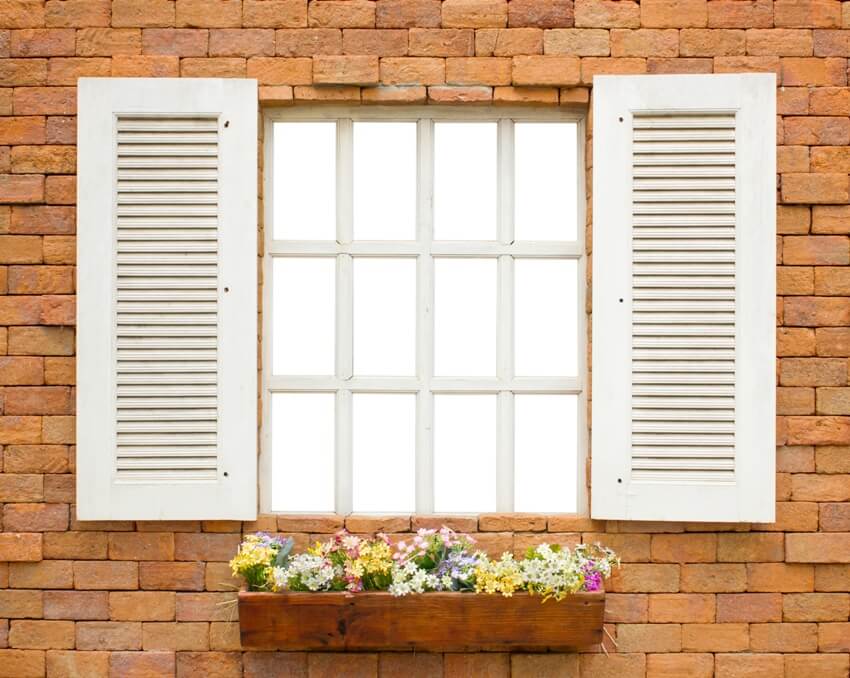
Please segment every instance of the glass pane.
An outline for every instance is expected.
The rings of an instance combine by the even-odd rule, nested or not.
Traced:
[[[496,509],[496,395],[434,395],[434,441],[435,511],[441,513],[491,512]]]
[[[515,240],[577,240],[577,133],[575,123],[516,123],[515,129]]]
[[[330,512],[334,510],[334,395],[325,393],[274,393],[272,397],[272,511]]]
[[[496,240],[497,176],[497,124],[488,123],[435,123],[434,222],[434,238],[440,240]]]
[[[516,395],[514,400],[515,418],[515,510],[522,512],[576,512],[577,468],[577,395]]]
[[[411,375],[415,373],[416,311],[416,261],[410,259],[354,258],[354,372],[363,375]]]
[[[275,374],[305,375],[334,375],[335,327],[335,260],[331,258],[275,258],[273,264],[273,370]]]
[[[577,321],[578,317],[577,266],[576,261],[533,259],[516,259],[515,264],[515,371],[518,376],[577,376],[578,342]]]
[[[274,239],[336,240],[336,206],[335,197],[336,175],[336,122],[299,122],[295,123],[274,123],[274,154],[273,163],[274,195]]]
[[[354,238],[360,240],[396,239],[415,239],[416,203],[417,146],[416,123],[392,123],[364,122],[353,124],[354,178]]]
[[[497,284],[495,259],[434,259],[435,300],[434,305],[435,337],[435,374],[442,376],[494,376],[496,365],[496,332]]]
[[[354,394],[353,399],[353,511],[358,512],[383,512],[412,513],[415,507],[415,396],[411,394]]]

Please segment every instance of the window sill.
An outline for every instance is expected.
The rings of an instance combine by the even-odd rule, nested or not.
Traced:
[[[461,593],[433,593],[396,597],[386,592],[274,593],[240,591],[239,610],[241,641],[243,649],[271,650],[375,651],[380,650],[413,650],[431,652],[456,651],[518,651],[573,650],[602,642],[605,594],[600,592],[572,594],[560,601],[550,600],[544,603],[541,598],[522,593],[513,596]]]

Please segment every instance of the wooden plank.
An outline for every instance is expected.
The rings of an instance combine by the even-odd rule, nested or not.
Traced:
[[[601,643],[605,593],[579,593],[558,601],[550,600],[544,603],[541,598],[522,593],[507,598],[500,595],[439,593],[395,597],[385,592],[343,593],[280,593],[240,592],[239,613],[242,645],[244,649],[287,650],[413,650],[424,651],[525,650],[530,651],[575,649]]]

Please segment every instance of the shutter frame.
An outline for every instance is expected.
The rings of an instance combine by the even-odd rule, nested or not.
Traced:
[[[78,83],[77,447],[77,517],[81,520],[183,520],[212,519],[255,520],[257,507],[257,88],[256,80],[152,78],[81,78]],[[215,344],[216,348],[216,401],[215,470],[205,479],[172,478],[164,471],[154,480],[125,480],[117,477],[117,338],[115,328],[117,300],[116,204],[117,176],[117,117],[135,115],[152,118],[217,116],[216,227],[217,231]]]
[[[593,300],[592,517],[603,519],[668,521],[771,522],[775,519],[775,237],[776,77],[772,74],[719,74],[715,75],[603,76],[594,77],[593,138]],[[734,482],[725,483],[633,480],[632,475],[632,328],[633,119],[634,115],[649,111],[660,114],[735,111],[735,368]]]

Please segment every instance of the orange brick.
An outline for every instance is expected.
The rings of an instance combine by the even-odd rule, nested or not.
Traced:
[[[510,675],[517,678],[530,678],[534,676],[577,676],[579,667],[579,655],[535,654],[515,654],[510,657]],[[407,672],[390,673],[386,675],[396,676],[419,675],[442,675],[438,665],[434,668],[422,666],[418,666],[414,664],[408,668]],[[384,671],[390,668],[384,658],[394,655],[381,654],[380,659],[380,675],[384,675]],[[393,665],[394,670],[401,671],[403,665],[399,665],[397,670]],[[433,671],[428,674],[425,669]],[[432,672],[438,670],[437,674]]]
[[[255,28],[253,29],[214,29],[210,31],[209,40],[209,56],[240,57],[263,56],[275,56],[275,34],[273,29],[267,29]]]
[[[314,29],[281,29],[276,31],[276,52],[278,56],[295,57],[301,56],[310,57],[317,55],[342,54],[342,33],[339,29],[331,28],[316,28]]]
[[[75,52],[75,33],[74,29],[38,28],[11,31],[10,53],[12,57],[39,57],[62,56],[73,56]]]
[[[348,0],[342,1],[324,0],[320,2],[310,2],[308,8],[308,23],[310,27],[319,28],[374,28],[376,21],[376,16],[375,2],[364,0]]]
[[[605,621],[610,622],[639,623],[646,623],[648,619],[648,600],[649,596],[645,594],[628,594],[606,593],[606,598]]]
[[[242,20],[242,0],[176,0],[176,27],[202,27],[217,28],[240,27]]]
[[[574,8],[572,0],[552,0],[543,4],[535,0],[512,0],[508,4],[508,25],[512,27],[528,27],[549,28],[568,27],[573,25],[574,19]]]
[[[781,75],[781,63],[779,57],[769,56],[718,56],[714,58],[714,72],[721,73],[752,72],[771,72],[776,73],[778,77]]]
[[[361,99],[360,93],[361,87],[352,85],[346,86],[339,85],[335,86],[322,85],[317,87],[309,86],[297,86],[293,87],[293,96],[296,101],[333,103],[359,103]]]
[[[494,103],[519,104],[548,105],[555,105],[559,103],[559,90],[555,87],[496,87],[494,90]]]
[[[810,655],[785,655],[785,676],[801,676],[808,675],[826,678],[840,678],[847,675],[850,668],[850,660],[847,655],[823,655],[814,654]]]
[[[781,266],[777,268],[777,294],[782,295],[812,295],[814,292],[814,271],[811,267],[793,266]]]
[[[245,58],[237,57],[226,58],[220,57],[216,58],[188,58],[180,60],[181,77],[246,77],[247,71],[247,62]]]
[[[531,86],[569,86],[578,84],[580,80],[580,61],[577,57],[563,56],[521,56],[513,58],[513,81],[514,85]]]
[[[820,527],[822,531],[831,532],[846,532],[850,531],[850,504],[844,503],[825,503],[820,505]]]
[[[511,28],[507,29],[481,29],[476,31],[475,52],[477,56],[499,56],[538,55],[543,53],[543,30],[536,28]]]
[[[712,562],[716,560],[717,544],[717,536],[708,534],[700,535],[696,534],[684,535],[672,534],[670,535],[653,535],[651,547],[652,560],[656,562]]]
[[[776,462],[777,470],[783,472],[814,472],[815,468],[814,463],[814,448],[810,446],[786,446],[777,448],[777,460]]]
[[[129,56],[123,55],[118,55],[112,58],[111,76],[116,77],[178,77],[180,69],[179,59],[175,56],[162,55]]]
[[[648,621],[652,623],[704,623],[713,622],[715,617],[715,596],[710,594],[693,594],[681,593],[679,594],[654,594],[649,596]]]
[[[151,650],[166,651],[204,651],[209,650],[209,622],[150,622],[143,624],[143,637],[142,646],[146,652]]]
[[[25,649],[70,649],[75,648],[74,623],[70,621],[46,620],[12,620],[10,625],[9,638],[10,647]]]
[[[20,386],[5,388],[5,412],[10,415],[68,414],[73,413],[73,401],[71,397],[71,391],[68,387],[58,386]]]
[[[389,85],[414,85],[419,84],[423,85],[440,84],[445,82],[445,63],[443,59],[423,57],[397,57],[380,59],[380,79],[382,83]]]
[[[38,385],[43,383],[43,359],[34,357],[0,357],[0,385]],[[8,467],[8,449],[7,451],[7,472],[25,472],[15,465]]]
[[[45,6],[44,20],[48,27],[75,27],[108,26],[110,21],[111,0],[48,0]]]
[[[850,563],[850,533],[803,533],[786,535],[786,560],[790,562],[813,563]]]
[[[43,476],[39,475],[15,474],[5,473],[0,476],[0,501],[11,502],[31,502],[44,500],[43,485]]]
[[[474,52],[474,31],[470,29],[410,29],[409,34],[409,54],[413,56],[434,56],[438,57],[459,56],[472,56]]]
[[[816,450],[816,468],[819,473],[850,473],[850,450],[846,447],[827,447],[821,447]]]
[[[235,603],[236,599],[236,594],[232,592],[222,593],[178,593],[176,603],[176,621],[232,621],[236,613]]]
[[[809,85],[832,86],[837,85],[842,86],[847,84],[847,75],[845,67],[845,59],[837,58],[811,58],[783,57],[782,62],[782,83],[787,86],[802,86]]]
[[[544,31],[543,46],[545,54],[550,55],[599,56],[606,56],[610,55],[609,31],[602,29],[554,29]]]
[[[677,28],[706,27],[708,18],[706,0],[642,0],[641,5],[641,25],[645,27],[660,28]]]
[[[713,60],[706,58],[661,58],[659,59],[651,57],[647,59],[647,72],[657,74],[694,73],[711,73],[713,70]]]
[[[798,27],[802,28],[815,27],[841,27],[841,3],[834,0],[776,0],[775,5],[775,23],[777,27]]]
[[[697,654],[653,654],[647,655],[647,678],[675,678],[686,675],[692,678],[712,678],[714,674],[714,657],[710,654]]]
[[[850,42],[845,31],[824,29],[813,31],[814,43],[814,56],[838,56],[843,57],[850,56]]]
[[[717,594],[717,622],[777,622],[782,620],[782,595],[777,593],[738,593],[734,594]]]
[[[256,78],[261,85],[297,85],[310,84],[312,80],[312,63],[310,59],[304,58],[281,58],[253,57],[248,60],[247,73],[248,77]]]
[[[25,59],[15,59],[5,58],[0,65],[0,77],[6,86],[34,86],[47,84],[47,73],[48,63],[46,59],[29,58]]]
[[[722,592],[742,592],[747,590],[747,577],[744,565],[726,564],[688,564],[681,567],[681,590],[687,592],[717,593]]]
[[[147,652],[115,652],[109,653],[109,676],[125,676],[129,678],[143,678],[149,676],[170,676],[175,674],[176,666],[174,652]]]
[[[342,51],[346,55],[399,56],[406,55],[408,51],[408,34],[407,30],[389,29],[343,29],[342,34]]]
[[[170,533],[148,533],[113,533],[109,535],[109,558],[115,560],[141,560],[150,561],[174,559],[174,535]]]
[[[72,267],[56,267],[17,266],[9,268],[8,294],[70,294],[74,292],[74,271]]]
[[[109,593],[109,618],[118,621],[169,621],[175,619],[175,592],[135,591]]]
[[[66,58],[54,58],[50,59],[47,76],[47,84],[51,86],[75,86],[79,77],[107,77],[111,75],[111,59],[107,57],[68,57]]]
[[[785,144],[817,145],[844,145],[850,142],[850,121],[844,117],[788,117],[784,118]]]
[[[105,533],[99,532],[66,532],[62,533],[46,533],[44,541],[44,558],[93,559],[105,559],[107,555],[107,538]]]
[[[76,648],[84,650],[141,650],[142,628],[141,622],[84,621],[76,623]]]
[[[811,90],[810,97],[810,110],[812,114],[819,115],[839,115],[847,111],[850,104],[850,89],[843,87],[819,87]]]
[[[74,561],[74,588],[80,590],[98,590],[102,589],[125,590],[137,589],[139,584],[139,564],[134,562],[90,561]]]
[[[4,529],[14,532],[33,532],[62,531],[68,529],[68,505],[61,504],[19,503],[21,504],[7,504],[4,508],[3,519]]]
[[[780,383],[784,386],[836,386],[847,385],[847,365],[845,360],[836,358],[783,358],[780,362]]]
[[[73,573],[71,561],[47,560],[37,562],[25,562],[11,563],[9,569],[9,585],[13,588],[38,589],[71,589],[73,584]]]
[[[444,0],[442,7],[442,26],[446,28],[472,28],[503,27],[507,26],[508,10],[508,2],[504,0]]]
[[[850,652],[850,623],[822,623],[818,625],[818,650],[821,652]]]
[[[793,474],[792,479],[792,498],[796,501],[850,501],[850,475]]]
[[[142,27],[167,27],[174,26],[175,18],[175,5],[174,0],[113,0],[112,7],[112,26],[137,28]]]
[[[845,147],[824,147],[820,148],[813,148],[811,155],[811,168],[813,172],[846,171],[850,172],[850,154]]]
[[[679,52],[679,32],[673,29],[643,29],[635,30],[613,29],[611,33],[611,55],[615,57],[642,57],[651,56],[656,57],[677,56]]]
[[[816,233],[846,233],[850,232],[850,208],[843,206],[818,206],[813,209],[812,216],[812,230]]]
[[[609,583],[611,591],[622,593],[679,592],[679,565],[624,563],[619,569],[615,570]]]
[[[17,206],[12,208],[11,217],[10,232],[17,234],[72,234],[75,230],[75,211],[73,207],[50,206]],[[23,263],[35,263],[33,262],[19,262]]]
[[[628,57],[619,58],[597,57],[586,57],[581,59],[581,83],[588,85],[592,85],[594,75],[615,74],[642,74],[647,72],[647,64],[646,59],[642,58]]]
[[[818,633],[817,624],[803,624],[772,623],[768,624],[754,624],[750,626],[751,648],[752,652],[816,652],[818,644]]]
[[[109,619],[108,598],[108,593],[104,591],[56,591],[50,590],[44,592],[43,605],[44,617],[48,619],[89,620],[105,620]]]
[[[781,115],[804,115],[809,113],[809,92],[807,88],[799,87],[789,87],[778,90],[777,101],[777,113]],[[777,171],[781,173],[784,171],[796,171],[794,170],[783,170],[783,166],[778,157]],[[794,152],[801,153],[804,149],[794,149]],[[803,164],[802,159],[795,164]],[[804,170],[795,170],[798,171],[806,171]]]
[[[0,204],[19,203],[29,203],[42,202],[44,198],[44,177],[37,175],[26,176],[18,175],[0,174]]]
[[[808,565],[777,563],[748,563],[747,567],[748,579],[748,590],[752,592],[805,592],[812,591],[814,587],[814,570],[812,566]]]
[[[43,144],[45,140],[45,118],[41,116],[16,116],[0,118],[0,144]]]
[[[47,176],[45,179],[45,199],[48,204],[57,205],[73,205],[76,201],[76,177],[72,176]]]
[[[737,0],[711,0],[708,4],[708,26],[714,28],[768,28],[773,26],[773,2],[769,0],[753,0],[749,2],[741,2]]]
[[[575,25],[579,27],[600,28],[638,28],[641,23],[640,5],[630,0],[575,0]]]
[[[800,622],[816,622],[847,621],[850,610],[850,593],[790,593],[783,597],[783,617],[785,621]]]
[[[69,87],[16,87],[14,91],[13,107],[16,115],[25,116],[56,115],[68,115],[76,113],[76,89]]]
[[[141,30],[137,28],[87,28],[77,31],[76,40],[76,55],[81,56],[102,56],[125,55],[136,55],[141,54],[142,44]]]
[[[45,675],[45,653],[42,651],[9,649],[0,649],[0,663],[8,674],[17,678],[40,678]]]
[[[850,191],[848,191],[848,175],[832,173],[808,174],[791,173],[783,175],[781,192],[783,202],[790,203],[817,203],[821,204],[836,203],[844,203],[850,201]]]
[[[160,55],[175,55],[183,57],[193,57],[206,56],[208,49],[208,31],[204,29],[147,28],[142,30],[142,53]]]
[[[758,56],[811,56],[813,52],[813,43],[811,31],[794,29],[783,29],[751,29],[746,32],[746,50],[747,54]]]
[[[505,653],[480,653],[476,654],[444,654],[444,671],[446,676],[510,676],[510,668],[509,655]],[[308,655],[308,662],[311,677],[316,670],[318,676],[329,677],[333,674],[331,668],[333,660],[331,654]],[[349,670],[353,673],[363,675],[368,675],[372,665],[371,656],[362,656],[364,661],[351,665]],[[314,663],[314,657],[320,659]]]
[[[457,85],[511,85],[511,76],[512,60],[508,58],[486,57],[471,57],[469,58],[447,58],[446,63],[446,83]]]
[[[66,677],[70,678],[76,676],[106,676],[108,671],[108,656],[107,652],[85,651],[66,651],[50,650],[46,654],[48,676]]]
[[[749,638],[748,625],[744,623],[721,623],[717,624],[686,624],[682,626],[682,650],[686,652],[737,652],[749,649]]]
[[[222,678],[239,678],[241,674],[241,653],[235,652],[204,652],[200,653],[188,652],[177,653],[177,677],[182,678],[199,675],[220,676]],[[334,675],[346,675],[345,665],[349,662],[337,659],[340,673]],[[358,655],[362,657],[375,657],[375,655]],[[321,673],[316,673],[317,678],[325,675]],[[336,659],[341,655],[335,655]],[[355,671],[352,675],[357,675]]]
[[[617,629],[617,637],[618,651],[627,652],[643,651],[648,652],[681,652],[682,640],[681,626],[677,624],[618,624]]]
[[[376,25],[380,28],[438,28],[441,23],[441,0],[378,0],[376,7]]]
[[[141,562],[139,566],[140,589],[151,590],[201,591],[204,587],[204,565],[200,562],[181,563],[177,562]],[[181,549],[178,535],[177,543],[178,557]],[[198,553],[197,547],[192,547],[192,553]],[[222,558],[219,560],[229,560],[229,558]]]
[[[32,26],[43,26],[45,22],[44,4],[42,0],[8,0],[0,10],[0,25],[9,28],[24,28]]]
[[[307,26],[307,2],[303,0],[244,0],[242,12],[242,25],[248,27],[275,28],[291,28]]]

